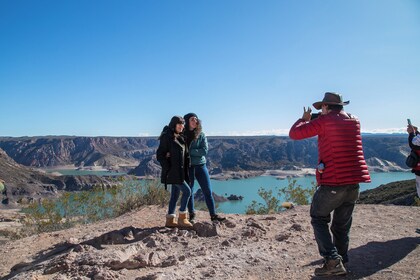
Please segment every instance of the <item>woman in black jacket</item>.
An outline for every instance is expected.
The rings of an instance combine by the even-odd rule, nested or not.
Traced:
[[[173,116],[168,126],[164,127],[162,132],[159,138],[160,142],[157,151],[157,159],[160,163],[162,167],[161,182],[166,185],[171,183],[171,196],[168,209],[168,213],[166,217],[166,227],[174,227],[178,226],[183,227],[192,227],[192,224],[188,221],[186,208],[191,195],[191,190],[187,182],[189,181],[188,175],[189,161],[188,147],[182,133],[185,123],[184,119],[179,116]],[[179,217],[177,223],[175,211],[176,205],[180,192],[182,193]]]

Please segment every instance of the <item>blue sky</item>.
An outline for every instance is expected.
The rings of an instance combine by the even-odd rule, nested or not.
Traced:
[[[202,119],[204,130],[208,135],[239,135],[284,134],[302,114],[302,108],[322,99],[325,91],[339,91],[350,104],[345,109],[361,118],[363,132],[404,131],[408,116],[414,124],[420,125],[419,103],[420,85],[420,2],[415,0],[293,1],[249,1],[245,0],[185,1],[140,0],[136,1],[55,1],[1,0],[0,8],[0,136],[78,135],[83,136],[156,136],[172,116],[194,112]]]

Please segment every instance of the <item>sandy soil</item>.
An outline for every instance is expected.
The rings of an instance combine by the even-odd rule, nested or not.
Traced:
[[[164,229],[165,208],[151,206],[134,212],[128,213],[115,219],[56,232],[36,235],[15,241],[9,241],[0,246],[1,261],[0,266],[0,276],[4,279],[204,279],[315,279],[312,271],[321,264],[310,223],[309,206],[301,206],[278,214],[257,216],[230,214],[226,223],[210,223],[207,212],[199,211],[195,230]],[[372,205],[356,205],[351,236],[350,261],[347,265],[348,275],[337,279],[420,279],[420,234],[415,231],[420,227],[420,207],[411,207]]]

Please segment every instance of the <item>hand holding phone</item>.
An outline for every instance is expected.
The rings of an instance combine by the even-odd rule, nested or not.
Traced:
[[[413,133],[416,134],[418,129],[416,126],[413,126],[410,119],[407,119],[408,124],[407,128],[407,132],[409,133]]]

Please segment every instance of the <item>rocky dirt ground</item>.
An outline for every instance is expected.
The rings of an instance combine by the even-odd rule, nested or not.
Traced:
[[[0,277],[6,279],[198,279],[316,279],[313,275],[314,269],[322,264],[314,239],[310,222],[308,206],[301,206],[273,215],[254,216],[230,214],[226,223],[210,223],[207,212],[198,212],[198,218],[193,230],[170,229],[163,227],[166,209],[155,206],[150,206],[135,212],[128,213],[115,219],[56,232],[40,234],[14,241],[8,241],[0,246],[0,253],[2,257],[0,264]],[[358,205],[355,210],[351,236],[350,261],[347,265],[349,274],[338,279],[420,279],[420,234],[416,232],[420,225],[420,207],[389,206],[379,205]],[[9,218],[2,222],[11,222]]]

